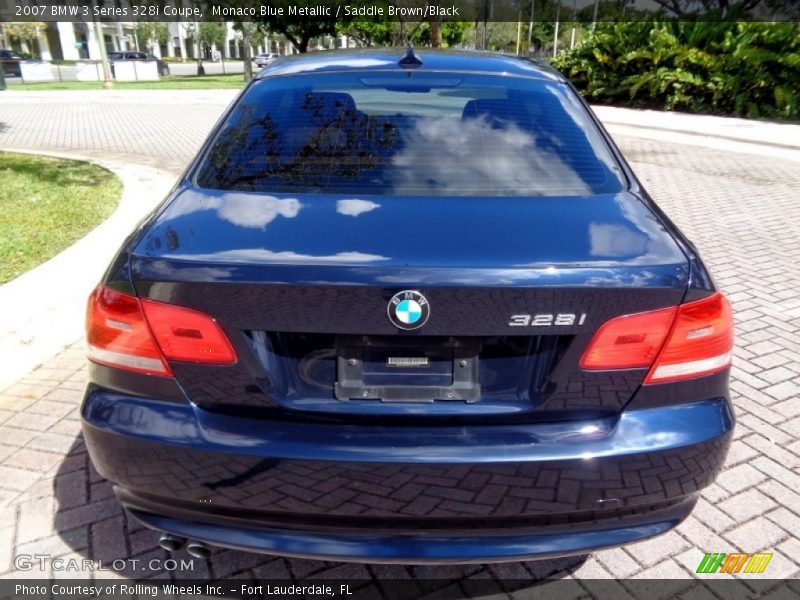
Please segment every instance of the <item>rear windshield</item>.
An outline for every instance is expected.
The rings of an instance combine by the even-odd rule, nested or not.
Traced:
[[[460,196],[528,196],[583,195],[618,192],[624,187],[619,168],[604,141],[573,92],[561,84],[521,78],[451,73],[394,72],[306,75],[261,80],[253,84],[226,120],[199,169],[195,183],[204,188],[261,192]]]

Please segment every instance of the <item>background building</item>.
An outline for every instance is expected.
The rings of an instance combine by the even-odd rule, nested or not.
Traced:
[[[140,29],[135,22],[101,23],[102,40],[98,39],[94,23],[70,22],[26,23],[24,35],[20,34],[19,23],[0,23],[0,48],[8,48],[46,60],[62,60],[71,61],[100,59],[100,43],[105,44],[106,52],[133,50],[149,52],[159,58],[196,59],[198,55],[205,60],[224,59],[240,59],[245,55],[241,32],[235,30],[231,22],[225,23],[225,42],[208,45],[198,43],[196,33],[199,25],[195,23],[169,22],[158,25],[167,28],[169,35],[165,42],[154,39],[140,39]],[[259,43],[252,46],[251,57],[261,52],[296,53],[295,48],[283,36],[267,33]],[[354,45],[347,37],[332,38],[327,36],[319,41],[315,49],[341,48]]]

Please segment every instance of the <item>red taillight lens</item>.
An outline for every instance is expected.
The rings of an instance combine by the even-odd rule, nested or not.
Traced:
[[[731,365],[734,335],[732,312],[727,299],[719,292],[707,298],[680,306],[675,323],[665,345],[645,379],[645,383],[661,383],[711,374],[726,369]]]
[[[677,313],[677,307],[668,308],[618,317],[606,322],[596,333],[583,355],[580,364],[581,368],[589,370],[605,370],[650,367],[662,346]]]
[[[720,371],[730,366],[733,343],[733,324],[730,306],[722,294],[717,293],[707,298],[675,307],[623,316],[610,320],[601,327],[592,339],[581,359],[581,368],[589,370],[606,370],[651,367],[643,383],[659,383],[680,380],[709,374]]]
[[[236,362],[236,355],[226,336],[213,318],[197,311],[139,298],[100,286],[90,296],[87,315],[87,335],[90,359],[101,364],[153,375],[172,376],[172,372],[165,359],[212,364],[231,364]]]
[[[213,318],[195,310],[144,299],[140,302],[157,342],[167,359],[179,361],[224,365],[236,362],[236,355],[229,341],[220,327]]]
[[[101,364],[152,375],[173,376],[171,371],[154,340],[147,323],[138,298],[99,285],[90,296],[87,311],[87,331],[88,353],[90,360]]]

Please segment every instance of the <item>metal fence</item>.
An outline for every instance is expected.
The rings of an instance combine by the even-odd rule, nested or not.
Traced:
[[[102,82],[104,78],[102,61],[82,60],[71,63],[39,61],[25,61],[21,66],[21,76],[10,76],[6,72],[5,81],[6,85],[52,82]],[[115,79],[121,81],[141,81],[159,79],[153,73],[153,61],[112,61]],[[202,61],[204,75],[226,75],[243,73],[244,67],[242,61]],[[171,62],[167,64],[171,75],[186,77],[198,75],[197,61],[187,61],[181,63]],[[116,65],[120,65],[119,73],[116,73]]]

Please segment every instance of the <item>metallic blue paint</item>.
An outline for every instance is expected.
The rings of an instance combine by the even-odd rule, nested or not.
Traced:
[[[104,284],[128,293],[194,308],[214,316],[229,336],[240,360],[233,366],[217,367],[172,363],[176,379],[155,378],[93,364],[82,410],[85,441],[99,473],[114,482],[122,505],[150,527],[224,546],[289,555],[386,562],[461,562],[534,558],[586,552],[650,537],[672,528],[688,515],[701,489],[711,483],[724,462],[734,423],[728,395],[728,372],[669,384],[643,385],[644,369],[588,373],[577,368],[583,348],[601,323],[618,315],[674,305],[713,293],[716,287],[692,245],[651,200],[588,108],[583,127],[599,129],[628,184],[625,192],[590,197],[492,198],[445,198],[229,193],[200,189],[191,182],[202,152],[163,204],[127,239],[103,279]],[[485,345],[516,336],[532,340],[527,384],[503,393],[486,384],[483,397],[473,404],[342,402],[330,394],[310,398],[290,375],[297,348],[268,349],[256,340],[274,332],[282,335],[406,337],[471,336]],[[421,70],[483,73],[570,86],[548,66],[507,55],[420,51]],[[350,53],[316,53],[279,61],[261,71],[258,78],[307,77],[329,71],[397,71],[401,52],[364,50]],[[398,332],[385,316],[388,299],[402,289],[420,290],[432,304],[431,317],[421,331]],[[508,327],[508,315],[535,311],[587,313],[584,326],[521,331]],[[501,354],[488,375],[505,373],[517,364]],[[355,309],[341,311],[344,300]]]
[[[84,423],[108,433],[157,444],[167,444],[205,451],[257,456],[268,459],[311,460],[425,464],[430,463],[538,463],[561,460],[581,461],[667,451],[724,438],[732,431],[734,420],[726,399],[716,398],[693,403],[623,412],[619,417],[551,423],[461,427],[406,427],[343,425],[331,426],[299,422],[272,422],[211,412],[190,404],[180,404],[98,391],[88,395],[83,411]]]
[[[117,496],[145,524],[159,530],[228,547],[290,555],[379,562],[475,562],[540,558],[588,551],[647,538],[670,529],[688,515],[697,498],[696,491],[711,480],[721,466],[731,435],[734,420],[724,397],[691,404],[625,412],[617,418],[543,424],[472,427],[364,427],[270,421],[212,413],[190,404],[182,405],[115,394],[97,389],[89,393],[83,412],[85,437],[90,448],[104,448],[91,454],[100,474],[118,483]],[[483,473],[504,484],[490,511],[476,524],[464,520],[465,511],[484,506],[453,494],[450,511],[440,511],[438,519],[392,507],[392,498],[365,515],[353,514],[341,499],[328,503],[336,491],[370,482],[378,488],[400,480],[393,495],[417,494],[434,480],[461,478],[463,483]],[[281,502],[269,502],[270,496],[304,480],[309,487],[304,501],[291,500],[294,491]],[[516,508],[515,500],[532,492],[554,500]],[[557,474],[552,483],[541,477],[548,472]],[[226,474],[208,478],[202,471]],[[577,483],[574,493],[563,487]]]
[[[259,80],[285,76],[312,75],[321,73],[343,71],[349,72],[358,71],[372,72],[381,71],[404,71],[399,64],[399,57],[397,49],[379,49],[371,48],[336,52],[310,53],[286,57],[261,70],[255,78]],[[417,57],[423,60],[422,70],[516,76],[553,81],[565,81],[562,75],[546,63],[492,52],[484,52],[424,49],[416,52]]]
[[[361,198],[307,194],[278,196],[240,192],[228,193],[189,187],[178,190],[132,250],[135,257],[202,263],[207,268],[223,265],[325,265],[370,267],[395,270],[401,268],[541,270],[544,277],[552,277],[554,268],[626,269],[632,267],[659,267],[674,270],[687,267],[687,257],[646,205],[630,193],[584,197],[557,197],[515,198],[365,196]]]
[[[166,279],[173,282],[196,283],[249,283],[315,286],[333,285],[340,286],[377,286],[399,288],[413,281],[417,287],[440,286],[455,287],[474,287],[563,288],[575,287],[604,289],[615,288],[644,288],[674,290],[686,285],[689,271],[686,265],[674,265],[652,266],[643,271],[640,267],[574,267],[566,265],[552,267],[463,269],[455,268],[420,268],[413,266],[391,268],[318,265],[303,265],[291,266],[276,264],[266,268],[257,264],[215,263],[210,266],[183,260],[173,260],[168,257],[155,259],[129,255],[128,260],[132,275],[141,282],[142,291],[149,291],[148,282]]]
[[[549,558],[578,554],[640,541],[663,533],[677,526],[691,512],[694,502],[687,502],[676,510],[664,511],[653,516],[660,519],[641,524],[619,525],[606,528],[593,527],[582,530],[575,527],[552,533],[529,532],[519,529],[515,532],[489,536],[440,534],[360,534],[351,532],[339,534],[291,530],[287,531],[250,529],[228,525],[224,526],[161,516],[131,508],[130,513],[148,527],[214,545],[241,550],[271,553],[285,556],[351,562],[369,562],[411,564],[486,563]]]

